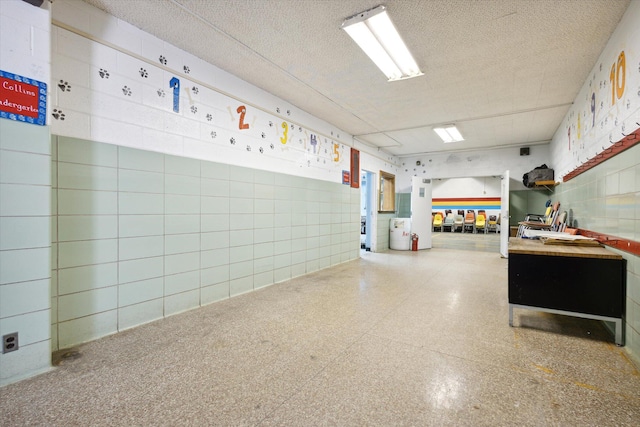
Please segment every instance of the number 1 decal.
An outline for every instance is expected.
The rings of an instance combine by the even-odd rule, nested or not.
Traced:
[[[238,107],[236,111],[240,114],[239,124],[239,128],[240,130],[249,129],[249,124],[244,123],[244,120],[246,112],[246,106],[242,105]]]
[[[170,81],[170,87],[173,88],[173,111],[177,113],[179,112],[179,107],[180,85],[180,81],[177,77],[173,77]]]

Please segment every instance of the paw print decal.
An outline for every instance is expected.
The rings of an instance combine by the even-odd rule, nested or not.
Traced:
[[[196,114],[198,110],[198,108],[194,105],[193,104],[190,108],[191,112],[194,114]]]
[[[65,114],[61,111],[63,110],[54,109],[52,113],[52,117],[53,115],[54,119],[64,121],[65,119]]]
[[[261,154],[265,152],[264,151],[263,147],[261,147],[260,146],[259,151]]]
[[[104,79],[109,79],[110,75],[107,70],[101,68],[98,72],[99,76]]]
[[[235,137],[234,139],[233,136],[230,140],[231,145],[235,145],[236,143]]]
[[[142,68],[140,68],[139,72],[140,76],[144,78],[148,78],[148,73],[146,69]]]
[[[190,69],[189,67],[185,65],[184,67],[183,65],[183,70],[185,74],[190,74]]]
[[[217,133],[214,131],[213,130],[210,134],[211,138],[214,139],[217,137]]]
[[[273,127],[273,122],[271,121],[269,121],[269,127]]]
[[[63,92],[69,92],[71,91],[71,87],[67,81],[60,80],[58,86],[62,91]]]
[[[158,96],[162,98],[166,97],[164,96],[166,95],[164,90],[162,89],[158,89],[157,92]]]
[[[291,115],[291,111],[289,110],[286,111],[287,115],[291,116],[289,115]]]
[[[122,89],[123,94],[126,96],[131,96],[132,92],[130,88],[129,87],[125,85]]]
[[[159,58],[159,62],[163,65],[167,65],[167,59],[162,55],[160,55]]]
[[[275,148],[274,145],[275,144],[270,144],[270,149],[274,150],[273,149]]]
[[[250,152],[251,150],[251,146],[249,145],[246,146],[246,151]]]
[[[199,92],[199,88],[196,86],[195,85],[192,89],[192,92],[197,95]]]
[[[278,106],[276,109],[277,114],[278,113],[280,113],[280,109]]]
[[[261,136],[263,139],[266,138],[266,134],[263,132],[262,131]]]
[[[211,113],[208,113],[206,116],[207,121],[212,121],[213,117]]]

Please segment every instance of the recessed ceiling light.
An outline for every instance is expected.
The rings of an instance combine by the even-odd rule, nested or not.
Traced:
[[[433,129],[445,143],[447,143],[463,141],[464,139],[459,131],[455,125],[445,125],[447,126],[437,127]]]
[[[387,77],[391,81],[401,80],[423,75],[418,66],[389,17],[385,6],[382,5],[346,19],[341,26],[348,34],[370,58]]]

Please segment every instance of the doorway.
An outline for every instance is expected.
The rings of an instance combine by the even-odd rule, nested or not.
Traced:
[[[433,229],[432,238],[433,249],[452,249],[500,253],[500,248],[503,199],[501,184],[501,176],[478,176],[474,177],[438,178],[432,179],[433,197],[433,210],[434,216],[439,213],[441,217],[440,226]]]
[[[362,170],[361,173],[361,223],[360,246],[362,251],[371,251],[373,242],[374,220],[374,211],[376,208],[375,198],[376,178],[376,174],[370,171]]]

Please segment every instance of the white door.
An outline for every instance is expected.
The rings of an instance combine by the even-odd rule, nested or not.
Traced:
[[[419,238],[418,243],[418,249],[430,249],[432,246],[431,226],[432,210],[432,187],[431,180],[419,177],[412,177],[411,206],[411,232],[417,234]]]
[[[510,232],[509,221],[509,170],[507,170],[502,177],[501,186],[501,211],[500,234],[500,253],[503,258],[508,258],[508,241]]]

